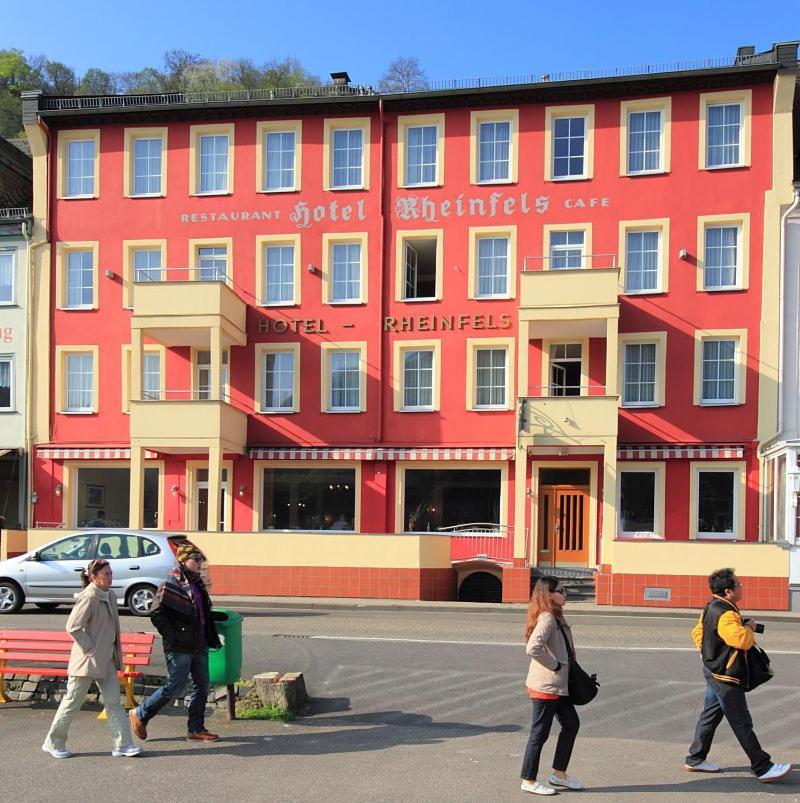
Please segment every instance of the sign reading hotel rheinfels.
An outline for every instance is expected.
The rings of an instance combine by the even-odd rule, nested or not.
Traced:
[[[401,222],[423,221],[431,224],[450,218],[486,218],[493,219],[531,213],[545,215],[553,208],[552,199],[547,195],[532,197],[529,192],[509,193],[495,190],[486,197],[468,196],[462,193],[454,197],[433,199],[427,195],[405,195],[396,199],[393,208],[394,217]],[[338,200],[312,206],[302,200],[297,201],[288,211],[274,208],[212,212],[208,211],[180,214],[180,222],[186,224],[202,224],[210,222],[289,221],[296,229],[307,229],[316,224],[367,220],[366,199],[361,199],[353,203],[344,203]],[[560,202],[564,209],[608,207],[612,204],[609,197],[567,198]]]

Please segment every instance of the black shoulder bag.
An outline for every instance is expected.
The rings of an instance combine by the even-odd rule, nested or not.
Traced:
[[[745,691],[751,691],[766,682],[772,679],[774,673],[770,665],[770,660],[766,652],[755,644],[745,654],[748,671],[748,676]]]
[[[558,626],[564,640],[569,660],[568,683],[569,700],[577,706],[588,704],[596,697],[600,685],[595,674],[590,675],[578,664],[565,631],[559,620]]]

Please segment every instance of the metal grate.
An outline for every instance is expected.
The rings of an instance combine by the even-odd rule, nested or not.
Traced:
[[[21,218],[30,216],[30,210],[26,207],[11,207],[7,208],[0,208],[0,220],[4,219]]]

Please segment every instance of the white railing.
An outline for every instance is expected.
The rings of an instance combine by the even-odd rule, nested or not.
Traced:
[[[579,255],[557,251],[546,256],[530,256],[523,258],[522,273],[549,271],[568,271],[594,269],[617,270],[617,255],[613,253],[585,254]],[[580,264],[576,267],[571,265],[576,260]],[[569,266],[558,264],[565,261]]]
[[[176,268],[141,268],[136,270],[134,274],[134,283],[145,284],[173,281],[184,281],[188,280],[199,281],[211,281],[228,282],[227,269],[212,267],[178,267]]]
[[[226,389],[222,391],[219,399],[212,399],[209,389],[150,389],[141,391],[141,401],[173,401],[177,400],[210,401],[222,401],[229,402],[230,398],[229,393]]]

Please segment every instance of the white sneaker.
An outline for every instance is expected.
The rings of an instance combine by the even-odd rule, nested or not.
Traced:
[[[684,764],[685,769],[690,772],[698,772],[713,773],[720,772],[721,767],[718,765],[708,761],[704,761],[699,764],[693,765]]]
[[[779,779],[787,775],[792,769],[792,763],[774,763],[768,771],[758,777],[759,781],[766,783]]]
[[[41,748],[43,751],[48,753],[55,758],[62,759],[71,757],[72,753],[65,748],[60,748],[50,747],[44,743]]]
[[[543,783],[536,781],[523,780],[521,786],[521,790],[530,793],[540,795],[553,795],[557,794],[557,791],[551,787]]]
[[[112,753],[112,757],[134,757],[139,755],[143,752],[141,747],[131,744],[126,746],[118,748],[113,748]]]
[[[567,788],[571,790],[583,790],[583,785],[578,781],[568,776],[561,778],[557,776],[553,773],[548,777],[547,782],[553,786],[559,786]]]

